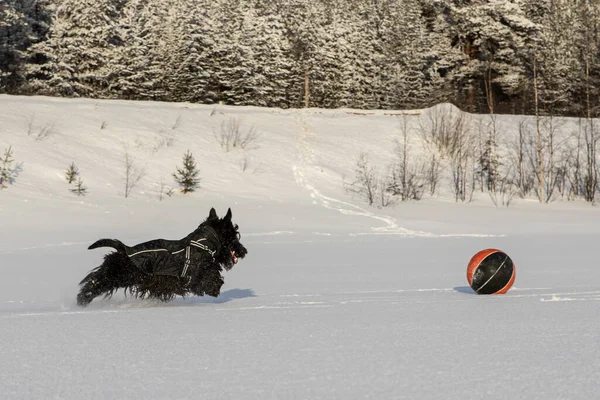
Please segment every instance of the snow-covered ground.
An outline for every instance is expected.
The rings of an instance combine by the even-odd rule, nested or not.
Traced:
[[[0,397],[4,399],[176,399],[191,398],[230,399],[595,399],[600,388],[600,274],[595,252],[600,232],[600,211],[583,202],[542,204],[519,199],[510,207],[495,207],[484,196],[468,204],[456,204],[448,195],[384,208],[372,208],[345,192],[341,182],[351,180],[358,155],[366,151],[374,165],[383,165],[392,155],[394,138],[398,133],[399,117],[380,112],[358,113],[347,110],[290,110],[179,104],[0,96],[0,153],[10,145],[22,168],[14,184],[0,192]],[[115,296],[80,309],[75,303],[78,281],[101,262],[104,250],[85,250],[96,238],[117,237],[129,245],[159,237],[174,239],[184,236],[206,217],[211,206],[223,215],[230,206],[250,255],[226,275],[221,297],[177,299],[167,304]],[[518,268],[515,285],[505,296],[477,296],[468,286],[465,275],[470,256],[487,247],[500,248],[509,254]],[[202,181],[198,192],[160,197],[161,185],[174,186],[171,175],[188,149],[196,157]],[[260,135],[247,150],[224,151],[216,141],[222,122],[237,120],[244,132],[253,126]],[[89,194],[78,198],[63,178],[71,161],[76,163]],[[125,153],[144,174],[127,199],[124,195]],[[505,127],[511,127],[515,117],[500,117]],[[410,112],[412,124],[420,112]]]

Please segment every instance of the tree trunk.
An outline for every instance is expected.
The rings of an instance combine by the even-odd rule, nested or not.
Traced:
[[[587,162],[587,169],[586,190],[585,196],[587,201],[593,204],[595,203],[595,197],[598,184],[598,175],[596,161],[596,144],[597,140],[595,132],[594,121],[592,117],[590,97],[590,75],[589,54],[586,54],[586,106],[587,122],[586,126]]]
[[[536,148],[538,159],[538,199],[541,204],[544,198],[543,194],[544,190],[544,172],[543,155],[542,138],[542,134],[540,126],[539,105],[538,89],[537,82],[537,61],[534,53],[533,62],[533,79],[534,97],[535,107],[536,129],[537,133]]]
[[[307,108],[309,107],[309,74],[308,67],[305,67],[304,86],[304,107]]]

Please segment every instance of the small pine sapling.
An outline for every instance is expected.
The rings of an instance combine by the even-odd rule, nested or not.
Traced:
[[[77,166],[76,166],[73,161],[70,166],[68,168],[65,176],[68,183],[71,184],[74,182],[79,175],[79,172]]]
[[[70,191],[78,195],[79,196],[83,196],[85,195],[87,191],[87,187],[83,185],[83,182],[79,176],[77,183],[76,181],[75,186],[75,187],[70,189]]]
[[[197,177],[200,171],[197,169],[195,159],[188,149],[183,158],[183,168],[176,167],[177,172],[172,174],[175,180],[181,187],[180,192],[186,194],[184,193],[193,192],[197,188],[201,179]]]
[[[12,167],[12,163],[14,162],[12,148],[10,145],[5,151],[3,158],[0,161],[0,189],[8,188],[8,184],[13,184],[16,175],[15,168]]]

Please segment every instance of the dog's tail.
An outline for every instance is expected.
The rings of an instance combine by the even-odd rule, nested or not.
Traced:
[[[111,247],[117,250],[117,251],[126,253],[126,246],[120,241],[116,239],[100,239],[88,247],[88,249],[93,249],[101,247]]]

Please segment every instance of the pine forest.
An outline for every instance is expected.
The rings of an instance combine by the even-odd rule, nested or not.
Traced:
[[[598,114],[600,79],[599,37],[600,1],[594,0],[252,0],[0,0],[0,93],[95,98],[187,102],[293,108],[415,109],[449,101],[467,112],[592,117]]]

